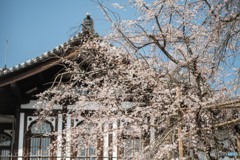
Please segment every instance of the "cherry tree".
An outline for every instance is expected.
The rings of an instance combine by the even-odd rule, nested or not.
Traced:
[[[239,65],[237,61],[239,57],[240,5],[237,0],[215,1],[206,0],[196,1],[181,0],[177,1],[157,1],[129,0],[128,4],[140,14],[137,19],[123,20],[101,2],[95,1],[101,8],[106,18],[112,25],[112,30],[104,39],[90,33],[85,36],[89,36],[84,43],[75,47],[74,58],[68,59],[62,58],[64,69],[55,79],[51,88],[40,94],[37,106],[40,120],[54,113],[54,109],[59,105],[66,114],[72,117],[82,118],[82,123],[72,128],[66,128],[63,134],[69,134],[65,141],[71,143],[75,152],[79,152],[79,146],[86,144],[93,146],[97,143],[104,143],[104,134],[112,134],[112,144],[105,149],[102,144],[96,146],[111,153],[119,151],[122,159],[131,156],[136,159],[155,159],[188,158],[199,159],[200,153],[204,153],[207,159],[217,158],[216,154],[212,156],[211,151],[218,149],[225,149],[237,151],[237,143],[232,143],[231,148],[226,148],[218,141],[219,132],[226,130],[230,131],[229,140],[234,141],[239,137],[239,108],[223,108],[233,103],[232,101],[221,105],[221,102],[238,97],[239,68],[232,66]],[[134,139],[139,138],[141,141],[135,153],[129,145],[130,141],[125,141],[126,137]],[[114,7],[124,9],[121,4],[114,3]],[[127,154],[126,148],[130,148],[131,155]],[[99,156],[100,152],[95,154]],[[227,71],[231,76],[227,75]]]

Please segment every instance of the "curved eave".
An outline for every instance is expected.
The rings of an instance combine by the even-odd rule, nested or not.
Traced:
[[[76,46],[80,46],[87,41],[93,37],[99,36],[96,34],[91,35],[87,34],[79,33],[79,34],[70,39],[66,42],[64,44],[60,45],[52,50],[44,53],[38,57],[35,58],[18,65],[8,69],[0,69],[0,87],[2,87],[34,75],[46,70],[60,63],[61,63],[61,58],[70,58],[76,55],[75,50],[71,50],[72,46],[74,49]]]
[[[62,59],[61,58],[69,59],[74,57],[77,55],[77,51],[74,51],[69,54],[65,56],[61,57],[57,56],[47,57],[49,58],[45,59],[44,60],[34,64],[35,65],[28,66],[11,73],[4,75],[0,77],[0,87],[2,87],[13,83],[19,81],[37,74],[49,69],[49,68],[53,67],[62,63]]]

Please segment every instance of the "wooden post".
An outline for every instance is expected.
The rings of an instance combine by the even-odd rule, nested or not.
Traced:
[[[179,160],[182,160],[183,158],[183,145],[182,136],[181,127],[179,127],[178,129],[178,133],[179,143],[178,141],[179,147],[178,145],[179,149]]]
[[[240,158],[240,137],[237,137],[237,142],[238,154],[238,158]]]
[[[178,139],[179,143],[178,141],[179,156],[179,160],[182,160],[183,158],[183,147],[182,134],[181,127],[179,127],[178,130]],[[176,87],[176,98],[178,99],[178,103],[180,99],[180,91],[179,87]],[[180,104],[178,104],[179,106],[180,109]],[[179,114],[181,114],[180,112]]]

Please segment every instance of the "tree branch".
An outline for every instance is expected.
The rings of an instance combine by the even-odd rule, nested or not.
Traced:
[[[180,63],[166,50],[164,46],[161,45],[154,35],[148,35],[148,37],[154,41],[154,42],[160,49],[169,59],[170,60],[176,64]]]

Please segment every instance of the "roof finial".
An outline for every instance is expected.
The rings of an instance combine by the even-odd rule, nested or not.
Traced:
[[[86,17],[83,21],[82,26],[82,32],[85,33],[94,33],[94,22],[92,18],[90,17],[90,13],[88,12],[86,13]]]
[[[86,16],[90,16],[91,15],[90,12],[86,12]]]

